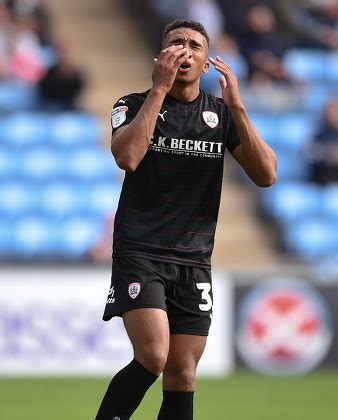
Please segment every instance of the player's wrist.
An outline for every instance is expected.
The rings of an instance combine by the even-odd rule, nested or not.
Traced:
[[[163,96],[163,98],[164,98],[170,89],[169,89],[166,87],[165,86],[153,85],[150,92],[156,95]]]
[[[231,110],[241,111],[245,111],[245,107],[242,101],[240,100],[237,100],[233,101],[229,101],[229,105],[228,105]]]

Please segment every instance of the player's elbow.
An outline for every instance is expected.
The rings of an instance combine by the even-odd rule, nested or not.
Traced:
[[[276,171],[272,171],[272,170],[257,179],[254,180],[255,184],[260,187],[265,188],[266,188],[270,187],[276,183],[277,178]]]
[[[123,156],[119,155],[121,156],[114,156],[116,163],[119,168],[128,172],[134,172],[136,169],[138,165],[138,162],[126,156]]]

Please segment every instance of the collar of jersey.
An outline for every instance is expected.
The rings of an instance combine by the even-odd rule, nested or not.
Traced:
[[[187,101],[189,102],[183,101],[181,101],[175,98],[168,94],[166,96],[165,101],[169,103],[174,103],[179,104],[183,107],[189,107],[193,105],[194,105],[200,101],[202,95],[202,91],[200,89],[199,94],[193,101]]]

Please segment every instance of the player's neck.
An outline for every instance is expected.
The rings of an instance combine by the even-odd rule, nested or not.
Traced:
[[[189,84],[185,85],[181,83],[177,82],[175,83],[174,83],[170,91],[169,90],[169,95],[178,100],[184,102],[190,102],[197,98],[200,92],[200,87],[199,83],[193,84]]]

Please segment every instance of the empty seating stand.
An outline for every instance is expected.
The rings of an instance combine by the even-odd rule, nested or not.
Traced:
[[[30,92],[21,92],[23,99],[17,101],[18,106],[0,116],[0,260],[37,260],[78,261],[86,259],[91,249],[105,232],[107,219],[111,218],[117,207],[120,189],[121,175],[115,164],[109,151],[100,145],[102,137],[102,123],[96,116],[82,112],[71,112],[55,114],[28,111],[26,108],[33,99]],[[9,88],[0,85],[0,108],[4,109],[6,104],[2,97],[3,91]],[[20,95],[11,90],[12,100],[15,94]]]

